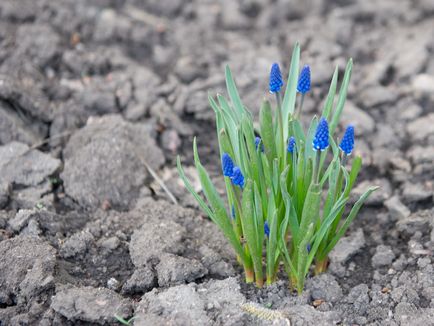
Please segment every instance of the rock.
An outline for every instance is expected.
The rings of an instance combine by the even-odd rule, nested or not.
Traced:
[[[408,151],[407,155],[413,162],[415,164],[422,164],[427,163],[432,165],[434,161],[434,146],[424,146],[426,147],[418,146],[414,146]]]
[[[397,226],[398,231],[406,236],[411,237],[417,232],[424,233],[429,232],[430,224],[434,217],[434,210],[419,210],[408,217],[398,221]]]
[[[220,281],[212,280],[204,284],[198,285],[192,284],[175,286],[163,291],[154,290],[144,295],[136,311],[136,315],[135,324],[140,326],[149,325],[161,325],[165,324],[174,325],[189,325],[193,326],[217,324],[220,325],[241,325],[245,324],[245,316],[239,306],[245,302],[245,297],[241,294],[239,284],[235,278],[230,278]],[[218,315],[214,315],[213,310],[219,310]]]
[[[5,208],[9,201],[9,200],[11,193],[11,188],[12,188],[10,183],[3,181],[4,182],[0,182],[0,209],[1,209]]]
[[[137,230],[132,234],[129,249],[132,261],[136,267],[146,266],[151,259],[160,259],[163,253],[167,253],[176,254],[181,253],[184,249],[182,242],[186,230],[180,225],[170,220],[146,223],[141,229]]]
[[[354,255],[360,251],[365,245],[365,239],[363,231],[360,227],[357,231],[346,237],[341,238],[329,255],[330,260],[334,263],[344,263]]]
[[[434,93],[434,77],[428,74],[421,74],[414,76],[412,82],[412,87],[415,92],[422,93],[430,94]]]
[[[184,283],[188,283],[201,278],[209,272],[207,270],[199,261],[178,256],[167,254],[162,257],[161,258],[160,262],[156,267],[157,274],[158,278],[158,282],[159,286],[163,287],[175,285]]]
[[[67,145],[64,152],[65,162],[65,168],[60,177],[64,180],[65,192],[72,197],[81,205],[87,208],[95,209],[101,205],[104,201],[108,201],[113,208],[127,208],[137,197],[140,189],[145,183],[148,173],[144,163],[144,159],[156,171],[164,161],[163,153],[156,145],[147,128],[142,125],[135,125],[124,121],[120,115],[107,115],[100,118],[89,119],[87,125],[72,136]]]
[[[338,301],[342,297],[343,293],[341,288],[333,276],[327,273],[324,273],[307,280],[306,284],[306,288],[310,289],[312,298],[314,300],[323,300],[327,302],[334,303]]]
[[[181,140],[178,134],[175,130],[171,129],[167,129],[169,130],[165,130],[161,136],[161,142],[164,149],[168,150],[172,153],[177,153],[179,148],[181,145]]]
[[[28,21],[33,20],[37,11],[37,5],[34,1],[30,0],[24,0],[18,4],[13,1],[2,1],[0,4],[0,12],[2,17],[7,19],[19,21]]]
[[[391,196],[392,192],[391,186],[388,180],[383,178],[383,179],[368,180],[364,181],[359,184],[352,190],[351,197],[352,201],[356,201],[370,186],[379,186],[379,188],[371,194],[365,202],[365,205],[381,205]]]
[[[0,103],[0,144],[6,144],[12,141],[18,141],[30,145],[36,142],[41,138],[39,134],[34,130],[35,128],[28,124],[17,115],[10,107],[3,103]]]
[[[393,220],[400,220],[408,217],[411,213],[409,209],[401,202],[398,196],[393,196],[384,202],[384,204],[389,211],[389,213]]]
[[[224,261],[223,259],[217,252],[205,245],[204,245],[199,248],[202,257],[201,262],[208,270],[211,275],[223,278],[226,278],[230,276],[235,276],[236,272],[232,266],[232,265]]]
[[[373,257],[372,258],[372,265],[375,269],[376,268],[387,266],[391,264],[395,257],[395,255],[392,250],[390,246],[383,245],[379,245],[378,247],[377,245],[376,251]]]
[[[365,284],[359,284],[351,289],[345,300],[346,302],[350,303],[353,310],[359,315],[365,315],[368,308],[370,299],[369,296],[369,289],[367,285]]]
[[[132,307],[130,301],[121,297],[120,295],[113,291],[105,288],[81,287],[72,287],[74,288],[65,289],[58,291],[52,298],[51,308],[56,312],[73,322],[84,322],[100,324],[101,325],[114,322],[114,316],[116,315],[126,319],[132,315]]]
[[[18,46],[16,53],[17,56],[21,55],[25,55],[41,68],[45,68],[46,65],[52,64],[53,58],[57,55],[60,48],[60,38],[58,34],[54,32],[50,25],[40,24],[21,24],[17,31]]]
[[[60,254],[65,258],[69,258],[78,255],[84,255],[88,249],[90,245],[94,240],[93,236],[89,231],[79,232],[74,234],[65,241],[62,246],[60,250]]]
[[[5,240],[0,242],[0,272],[0,305],[4,305],[8,306],[28,302],[45,291],[54,287],[54,275],[56,263],[55,250],[48,244],[36,237],[18,236],[11,239]]]
[[[206,67],[201,66],[198,62],[191,57],[182,57],[178,59],[175,68],[175,73],[180,79],[183,83],[187,84],[191,83],[194,79],[201,78],[207,78],[206,71],[207,73]]]
[[[403,192],[402,194],[404,202],[408,203],[412,203],[420,201],[423,201],[433,196],[433,190],[432,186],[420,183],[406,182],[405,182],[403,186]]]
[[[150,290],[156,286],[156,278],[153,271],[148,267],[140,267],[135,269],[133,274],[122,287],[122,294],[139,294],[144,293]]]
[[[294,305],[285,309],[285,313],[289,316],[291,320],[291,324],[298,325],[335,325],[341,323],[341,318],[337,312],[333,311],[322,312],[317,310],[311,305]]]
[[[434,124],[434,113],[432,113],[425,116],[421,117],[414,121],[410,122],[407,126],[407,131],[413,141],[416,142],[426,140],[430,135],[434,135],[434,131],[432,127]]]
[[[350,124],[354,125],[355,129],[355,134],[359,136],[362,135],[368,135],[374,131],[375,127],[375,122],[373,118],[369,114],[357,107],[354,103],[350,101],[346,101],[344,111],[341,118],[341,125],[345,127]]]
[[[394,91],[389,88],[377,85],[375,86],[369,87],[362,90],[359,95],[358,98],[363,107],[370,109],[373,107],[389,103],[394,103],[397,99],[397,95]]]
[[[24,144],[16,142],[12,142],[8,144],[0,147],[0,168],[1,172],[0,177],[0,182],[7,182],[22,186],[35,186],[45,181],[50,176],[58,172],[61,166],[61,161],[41,152],[37,150],[29,150],[28,146]]]

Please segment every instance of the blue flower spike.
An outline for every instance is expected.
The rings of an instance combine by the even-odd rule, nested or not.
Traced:
[[[245,182],[244,177],[242,173],[240,168],[237,166],[236,165],[233,169],[232,175],[231,178],[232,182],[235,186],[239,186],[242,190],[244,188],[244,184]]]
[[[228,177],[232,177],[234,165],[233,161],[228,153],[223,153],[222,158],[222,167],[223,175]]]
[[[268,221],[265,221],[264,226],[264,233],[267,237],[268,239],[269,237],[270,231],[268,223]]]
[[[283,85],[283,81],[281,72],[278,64],[274,63],[271,68],[269,80],[269,89],[270,93],[278,93],[281,89]]]
[[[305,65],[302,69],[298,79],[297,90],[300,93],[305,94],[310,91],[311,85],[311,76],[310,69],[309,65]]]
[[[314,150],[323,151],[329,146],[329,130],[327,121],[325,118],[321,118],[321,119],[318,124],[312,144],[314,149]]]
[[[291,136],[288,141],[287,151],[292,154],[293,154],[295,149],[296,143],[295,137]]]
[[[346,155],[350,155],[352,152],[354,148],[354,127],[353,125],[349,125],[346,129],[344,135],[340,144],[339,147]]]
[[[264,152],[264,146],[260,137],[256,137],[255,140],[255,146],[256,150],[257,150],[260,143],[261,143],[261,152]]]

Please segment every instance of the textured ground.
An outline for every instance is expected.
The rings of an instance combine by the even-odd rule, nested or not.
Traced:
[[[117,325],[114,315],[136,318],[131,325],[358,325],[434,325],[434,215],[433,202],[434,158],[434,4],[432,0],[331,1],[255,0],[176,0],[166,1],[146,0],[1,0],[0,11],[0,325]],[[357,133],[357,150],[364,158],[364,171],[356,193],[373,183],[382,185],[332,255],[329,273],[309,279],[302,297],[290,293],[285,279],[262,291],[244,284],[232,252],[214,225],[204,218],[180,183],[173,163],[178,152],[187,166],[191,164],[191,136],[198,135],[201,156],[221,185],[212,111],[207,104],[207,92],[224,92],[224,65],[230,64],[245,103],[255,113],[262,97],[266,96],[268,68],[276,60],[287,71],[292,47],[297,40],[302,44],[302,63],[311,64],[313,89],[305,102],[306,117],[319,111],[336,63],[342,70],[349,56],[356,62],[342,124],[355,123]],[[175,207],[149,173],[146,164],[156,171],[182,204]]]

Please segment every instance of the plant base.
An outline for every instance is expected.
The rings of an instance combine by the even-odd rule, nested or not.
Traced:
[[[325,258],[325,259],[318,261],[316,261],[314,273],[316,274],[314,275],[318,275],[326,271],[329,263],[328,257]]]

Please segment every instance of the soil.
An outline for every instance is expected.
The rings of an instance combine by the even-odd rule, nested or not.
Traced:
[[[434,42],[434,2],[430,0],[334,1],[246,0],[196,1],[84,0],[1,0],[0,11],[0,325],[117,325],[116,316],[131,320],[132,325],[434,325]],[[174,164],[178,153],[198,187],[192,166],[192,139],[197,135],[200,155],[220,190],[223,186],[218,157],[213,112],[207,102],[208,93],[224,93],[224,66],[229,63],[245,104],[256,114],[262,97],[267,96],[268,68],[276,61],[287,71],[292,47],[297,40],[302,46],[302,64],[311,64],[313,90],[305,100],[304,119],[320,111],[335,64],[343,71],[347,58],[352,57],[355,64],[342,124],[355,123],[357,152],[364,158],[364,167],[355,194],[359,194],[370,184],[380,185],[344,238],[332,253],[328,273],[309,278],[302,296],[290,292],[286,276],[270,287],[259,289],[244,283],[233,252],[220,232],[202,213],[180,182]],[[180,203],[175,206],[147,167],[158,174]]]

